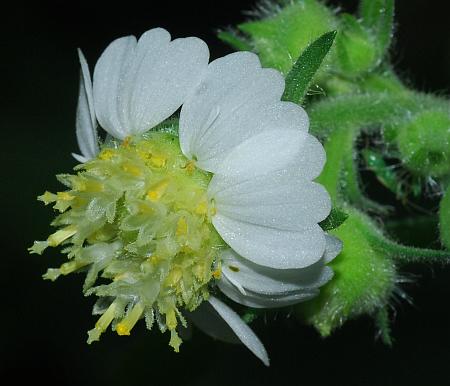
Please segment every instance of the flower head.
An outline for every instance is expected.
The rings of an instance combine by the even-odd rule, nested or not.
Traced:
[[[170,344],[178,351],[181,341],[176,331],[190,319],[215,337],[223,336],[223,329],[216,330],[217,323],[206,323],[206,317],[218,319],[268,365],[267,353],[257,337],[232,309],[216,297],[217,289],[233,301],[255,308],[282,307],[314,297],[332,276],[332,270],[325,265],[340,252],[340,242],[324,233],[318,224],[329,215],[330,199],[324,188],[311,180],[318,176],[325,162],[325,153],[320,143],[308,133],[308,118],[301,106],[281,101],[285,81],[278,71],[262,68],[256,55],[246,52],[232,54],[208,63],[208,49],[200,39],[192,38],[171,40],[168,31],[153,28],[136,41],[134,37],[117,38],[105,51],[96,64],[92,85],[86,61],[80,51],[82,73],[76,126],[81,155],[74,155],[82,164],[76,167],[77,174],[58,177],[70,189],[56,194],[46,193],[39,198],[61,212],[53,224],[60,228],[45,241],[35,243],[31,252],[41,253],[46,247],[63,244],[70,260],[58,269],[50,269],[44,277],[51,279],[79,270],[87,270],[84,292],[100,296],[94,311],[102,316],[89,334],[89,342],[97,339],[111,323],[119,335],[128,335],[139,318],[145,318],[148,329],[156,321],[161,331],[170,330]],[[96,131],[97,121],[110,136],[100,145]],[[98,275],[108,280],[108,284],[96,285]],[[181,107],[179,118],[174,114]]]

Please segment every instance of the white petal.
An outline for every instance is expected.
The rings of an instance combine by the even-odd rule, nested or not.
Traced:
[[[262,69],[259,60],[256,55],[246,52],[239,52],[224,57],[212,62],[209,66],[204,78],[194,94],[186,102],[182,108],[180,118],[180,143],[183,153],[189,158],[194,158],[198,160],[200,166],[206,170],[216,171],[221,162],[234,147],[248,138],[267,130],[289,130],[308,131],[308,117],[301,107],[291,103],[279,101],[284,89],[284,80],[280,73],[271,69]]]
[[[227,323],[218,314],[214,309],[209,302],[203,302],[192,312],[185,311],[184,314],[188,320],[192,322],[195,326],[213,338],[229,343],[241,343],[240,339],[236,335]]]
[[[216,229],[225,242],[239,254],[245,258],[257,264],[270,267],[283,269],[298,268],[303,268],[313,264],[321,258],[325,250],[325,240],[324,233],[318,224],[316,224],[305,230],[297,232],[276,229],[269,227],[265,227],[234,220],[223,215],[217,214],[212,219],[213,224]]]
[[[104,51],[97,62],[94,71],[93,88],[95,112],[98,120],[103,129],[116,138],[122,139],[128,135],[129,128],[124,125],[123,118],[120,113],[123,105],[122,95],[126,76],[134,55],[134,49],[136,45],[136,38],[133,36],[127,36],[113,41]]]
[[[300,151],[302,145],[308,134],[297,130],[283,130],[281,131],[266,131],[252,137],[235,147],[221,163],[215,173],[218,175],[225,176],[230,180],[237,181],[243,181],[283,169],[297,157]],[[203,168],[202,164],[199,162],[199,167]]]
[[[81,155],[74,153],[70,154],[79,162],[81,163],[85,163],[89,161],[89,159]]]
[[[312,135],[308,135],[306,139],[303,143],[302,147],[297,157],[293,162],[289,170],[295,175],[310,180],[312,180],[319,176],[323,168],[326,161],[326,153],[321,143]]]
[[[233,284],[237,283],[242,286],[245,292],[249,291],[260,294],[267,295],[284,295],[309,291],[320,287],[329,281],[333,275],[332,269],[324,265],[323,259],[316,263],[308,267],[301,269],[276,269],[262,266],[254,263],[240,256],[232,250],[228,249],[221,254],[222,264],[222,275],[226,278]]]
[[[246,323],[229,307],[215,297],[210,297],[209,302],[215,310],[225,321],[245,346],[263,362],[267,366],[269,366],[269,360],[268,355],[263,345],[259,339]]]
[[[96,110],[100,124],[111,134],[118,138],[123,138],[128,135],[143,133],[172,115],[181,105],[199,82],[208,63],[209,53],[207,46],[202,40],[195,38],[176,39],[170,43],[170,34],[164,29],[158,28],[145,32],[137,43],[135,37],[127,37],[115,40],[104,52],[97,63],[94,75],[94,97]]]
[[[326,243],[325,252],[323,258],[325,264],[326,264],[330,262],[341,252],[343,245],[342,241],[339,239],[335,237],[325,234]]]
[[[331,209],[331,200],[325,188],[321,185],[297,176],[297,171],[288,169],[249,179],[240,183],[235,183],[226,176],[215,175],[210,183],[209,195],[214,200],[217,213],[235,220],[263,226],[271,227],[282,230],[300,231],[320,222],[327,217]]]
[[[231,299],[236,302],[252,308],[277,308],[284,307],[308,300],[318,295],[320,291],[317,289],[311,289],[299,292],[295,292],[284,295],[277,295],[271,294],[267,295],[248,291],[244,295],[224,276],[218,283],[219,287],[224,294]]]
[[[129,114],[129,120],[133,134],[142,133],[155,126],[173,114],[184,102],[200,81],[207,66],[209,58],[209,51],[207,46],[202,40],[192,37],[177,39],[162,47],[158,50],[146,47],[147,52],[135,76],[135,80],[128,83],[133,90],[130,97]],[[141,39],[136,49],[140,49]]]
[[[92,91],[92,83],[88,66],[84,56],[81,50],[78,50],[78,52],[81,68],[81,72],[80,81],[78,102],[76,114],[76,134],[79,147],[83,156],[87,159],[95,158],[99,151],[97,133],[97,124],[95,116]]]

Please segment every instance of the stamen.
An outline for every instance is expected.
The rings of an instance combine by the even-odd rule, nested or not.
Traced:
[[[124,171],[137,177],[141,176],[142,174],[141,170],[136,166],[130,163],[125,163],[122,167]]]
[[[48,191],[45,191],[43,195],[38,196],[38,200],[42,201],[46,205],[56,201],[58,196]]]
[[[47,241],[49,246],[53,247],[57,246],[67,239],[74,235],[77,231],[77,229],[75,225],[70,225],[65,228],[54,233],[48,237]]]
[[[152,201],[158,201],[166,191],[169,184],[169,182],[166,178],[155,185],[153,187],[147,194],[147,198]]]
[[[117,312],[119,308],[119,301],[116,299],[108,308],[99,319],[95,325],[95,328],[88,332],[88,339],[87,343],[90,344],[94,341],[98,341],[101,335],[108,327],[115,317]]]
[[[188,230],[188,226],[185,218],[183,217],[181,217],[178,221],[177,225],[176,234],[177,236],[181,236],[186,235]]]
[[[185,170],[189,173],[192,174],[196,168],[196,162],[193,160],[191,160],[187,162],[185,166]]]
[[[74,199],[75,197],[68,192],[58,192],[57,195],[57,199],[59,200],[66,201],[70,201]]]
[[[126,148],[129,147],[129,146],[131,142],[131,136],[126,136],[128,137],[125,137],[122,143],[122,146]]]
[[[139,301],[132,309],[121,322],[117,324],[116,328],[116,332],[120,335],[130,335],[130,332],[141,316],[144,310],[144,305],[140,302]]]
[[[197,205],[197,206],[195,210],[196,213],[201,215],[205,215],[207,213],[208,207],[206,200],[201,202]]]
[[[161,155],[158,155],[152,154],[150,161],[152,165],[158,168],[161,168],[165,166],[166,164],[167,158]]]
[[[114,152],[112,149],[104,149],[99,155],[98,157],[102,160],[108,160],[112,159],[115,153]]]

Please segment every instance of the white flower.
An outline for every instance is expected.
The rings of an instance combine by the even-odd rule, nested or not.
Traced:
[[[328,216],[331,206],[330,199],[324,187],[312,181],[320,174],[325,161],[325,153],[320,143],[308,133],[308,118],[301,106],[280,100],[284,90],[284,79],[278,71],[262,68],[256,55],[246,52],[234,53],[208,63],[209,54],[206,44],[196,38],[177,39],[171,42],[169,33],[162,29],[154,29],[145,33],[138,41],[133,37],[118,38],[106,49],[96,64],[92,85],[86,61],[80,51],[82,73],[76,125],[81,155],[73,155],[82,163],[94,158],[99,150],[96,131],[97,121],[104,130],[117,139],[146,132],[174,114],[180,107],[179,136],[182,153],[199,168],[213,174],[207,190],[208,199],[215,206],[210,220],[217,231],[230,248],[221,252],[222,275],[218,283],[220,290],[232,300],[251,307],[282,307],[315,297],[321,286],[331,279],[333,271],[325,265],[341,251],[339,240],[325,234],[318,224]],[[208,304],[202,304],[191,316],[194,321],[212,335],[218,337],[217,322],[204,323],[205,312],[214,319],[219,316],[255,355],[268,365],[268,356],[261,342],[236,313],[212,295]]]

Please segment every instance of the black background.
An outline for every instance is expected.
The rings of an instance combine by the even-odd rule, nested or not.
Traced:
[[[450,289],[450,269],[438,267],[409,267],[417,275],[415,284],[405,287],[414,304],[399,303],[393,329],[395,344],[391,350],[376,340],[373,322],[368,318],[350,322],[328,339],[322,340],[313,329],[300,325],[294,318],[259,321],[253,326],[270,352],[272,367],[266,368],[244,348],[215,342],[197,331],[192,340],[183,344],[179,354],[173,353],[167,344],[168,338],[157,331],[147,332],[141,322],[130,337],[119,337],[109,331],[100,342],[89,346],[85,343],[87,330],[96,322],[90,314],[93,299],[81,295],[82,276],[65,277],[54,283],[42,281],[41,276],[48,266],[58,266],[62,260],[55,251],[48,251],[45,256],[27,255],[26,249],[34,239],[44,239],[50,230],[51,211],[36,201],[35,197],[46,189],[54,191],[60,188],[53,175],[68,171],[76,164],[69,153],[77,150],[74,131],[74,121],[79,75],[76,47],[81,47],[92,67],[101,52],[112,39],[127,34],[138,35],[155,26],[165,27],[176,37],[195,35],[207,41],[214,59],[231,51],[215,38],[215,28],[245,21],[242,11],[251,8],[253,1],[170,2],[149,0],[144,3],[123,2],[119,5],[72,2],[37,3],[31,6],[21,3],[8,10],[2,9],[1,73],[2,77],[0,126],[2,135],[1,165],[2,181],[1,305],[0,340],[2,355],[0,366],[3,381],[9,376],[18,383],[28,377],[53,385],[152,385],[402,385],[450,385],[448,370],[450,355],[450,317],[448,312]],[[397,37],[392,53],[397,70],[407,82],[422,90],[448,94],[450,86],[450,29],[446,1],[398,0],[397,5]],[[354,11],[356,1],[332,1],[348,11]]]

